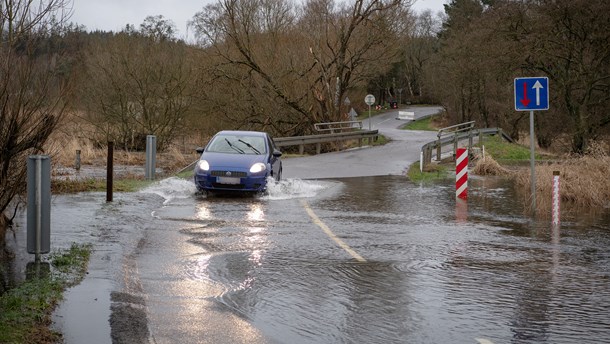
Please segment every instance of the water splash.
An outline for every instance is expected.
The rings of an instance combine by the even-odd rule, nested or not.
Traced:
[[[270,178],[268,181],[266,193],[262,197],[262,199],[271,200],[281,200],[299,198],[309,198],[317,196],[320,191],[328,188],[328,183],[308,180],[306,181],[299,179],[287,179],[277,182]]]
[[[164,204],[165,205],[175,199],[183,199],[191,197],[197,191],[194,183],[190,180],[175,177],[171,177],[162,180],[140,191],[142,193],[150,193],[158,195],[165,199]]]
[[[267,190],[264,194],[260,195],[260,199],[267,200],[282,200],[300,198],[309,198],[317,196],[321,191],[331,189],[331,186],[337,183],[295,179],[288,179],[277,182],[271,178],[268,178]],[[171,177],[162,180],[140,191],[142,193],[149,193],[159,195],[165,200],[163,204],[167,206],[172,200],[189,198],[197,193],[197,189],[192,181],[175,177]]]

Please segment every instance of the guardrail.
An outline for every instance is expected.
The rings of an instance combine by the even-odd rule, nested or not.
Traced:
[[[471,151],[473,143],[473,138],[478,137],[481,143],[483,140],[483,136],[499,135],[509,142],[514,142],[511,137],[504,133],[501,128],[489,128],[475,129],[470,127],[467,131],[465,130],[454,132],[449,135],[442,136],[439,129],[438,140],[430,142],[424,145],[421,150],[422,154],[422,167],[432,162],[432,152],[436,150],[436,160],[441,162],[441,147],[449,145],[453,145],[453,155],[454,157],[459,141],[468,139],[468,146]]]
[[[438,141],[439,143],[445,138],[449,137],[453,138],[454,147],[453,152],[455,153],[458,147],[457,147],[460,135],[462,135],[467,132],[469,141],[468,146],[470,151],[472,147],[472,137],[471,133],[474,128],[475,121],[470,121],[462,123],[439,129],[437,133]],[[442,145],[438,143],[437,148],[437,160],[440,161],[441,151]]]
[[[339,131],[340,132],[346,130],[362,129],[362,121],[344,121],[340,122],[315,123],[313,128],[317,131],[329,131],[332,133]]]
[[[320,154],[321,150],[321,144],[323,143],[358,139],[361,147],[365,138],[370,142],[378,136],[378,130],[359,130],[361,131],[346,132],[327,134],[312,135],[289,137],[275,138],[274,140],[277,147],[295,146],[299,145],[299,154],[303,154],[304,150],[304,145],[309,144],[316,144],[316,154]]]

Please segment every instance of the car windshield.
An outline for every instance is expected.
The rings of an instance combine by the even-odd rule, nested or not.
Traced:
[[[206,151],[210,152],[221,153],[244,154],[264,154],[267,152],[264,137],[256,136],[232,135],[217,135],[210,143]]]

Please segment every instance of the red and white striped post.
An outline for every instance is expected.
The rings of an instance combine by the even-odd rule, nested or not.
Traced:
[[[560,221],[560,171],[553,171],[553,184],[552,207],[552,225],[559,225]]]
[[[464,148],[458,148],[456,151],[456,198],[467,199],[468,173],[468,149]]]

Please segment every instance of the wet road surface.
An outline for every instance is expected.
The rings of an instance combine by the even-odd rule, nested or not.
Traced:
[[[464,215],[455,207],[454,190],[447,184],[422,187],[397,176],[319,181],[301,187],[319,189],[314,197],[294,197],[286,195],[250,199],[198,198],[173,199],[153,214],[162,225],[146,236],[137,260],[143,288],[146,292],[151,336],[158,342],[190,342],[375,343],[476,343],[477,339],[495,342],[567,343],[604,342],[610,332],[609,238],[607,225],[567,224],[561,229],[551,229],[546,222],[532,223],[515,213],[519,208],[507,182],[473,181],[470,210]]]
[[[271,187],[267,195],[246,198],[207,197],[196,194],[192,182],[170,177],[138,193],[116,195],[113,204],[105,204],[104,194],[59,195],[53,199],[52,247],[67,247],[72,242],[93,242],[96,250],[91,258],[90,273],[82,284],[70,290],[55,316],[56,326],[65,333],[67,343],[95,342],[136,343],[485,343],[610,343],[610,213],[607,209],[595,214],[565,214],[561,226],[553,228],[545,218],[535,221],[523,215],[523,208],[508,180],[471,177],[468,204],[456,203],[452,180],[422,185],[410,182],[400,172],[411,158],[402,157],[381,176],[305,180],[286,173],[287,179]],[[361,159],[348,152],[332,159]],[[312,164],[312,160],[302,159],[292,164]],[[394,139],[397,144],[408,145],[408,141]]]

